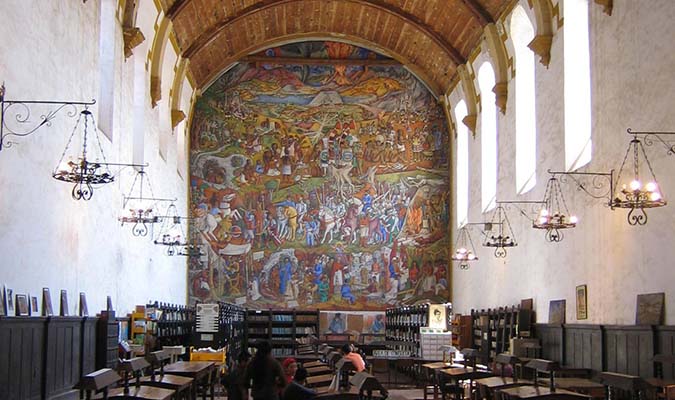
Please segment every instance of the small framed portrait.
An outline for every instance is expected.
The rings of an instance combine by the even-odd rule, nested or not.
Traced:
[[[31,299],[31,315],[35,315],[38,316],[39,314],[38,305],[38,301],[36,296],[32,296]]]
[[[587,285],[580,285],[576,287],[576,320],[584,320],[588,318],[587,301]]]
[[[13,289],[9,288],[5,288],[5,297],[7,305],[6,310],[6,315],[9,316],[14,316],[15,314],[14,292]]]
[[[53,310],[51,297],[49,288],[43,288],[43,295],[42,312],[42,316],[53,316]]]
[[[86,296],[84,292],[80,292],[79,297],[79,309],[80,311],[79,316],[83,317],[87,317],[88,315],[88,309],[87,305]]]
[[[25,294],[17,294],[16,297],[16,315],[19,316],[29,316],[30,313],[29,306],[28,296]]]
[[[65,290],[61,290],[60,295],[60,316],[69,316],[68,305],[67,291]]]

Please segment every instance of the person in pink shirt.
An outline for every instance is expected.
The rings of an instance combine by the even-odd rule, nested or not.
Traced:
[[[355,368],[356,372],[362,372],[365,368],[365,363],[363,359],[359,353],[353,352],[351,344],[346,344],[342,346],[341,351],[345,360],[351,361]]]

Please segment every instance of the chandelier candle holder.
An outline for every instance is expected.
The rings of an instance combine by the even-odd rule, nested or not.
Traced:
[[[506,248],[515,247],[517,244],[511,225],[504,208],[498,201],[497,206],[494,211],[491,221],[488,226],[497,226],[498,228],[496,232],[492,234],[486,234],[484,243],[483,244],[484,247],[495,247],[494,256],[497,258],[505,258],[507,253]]]
[[[454,261],[459,261],[459,268],[465,270],[469,268],[469,263],[471,262],[478,261],[478,258],[475,254],[474,246],[468,228],[469,222],[459,229],[455,246],[455,251],[451,258]],[[476,224],[475,222],[470,224]]]
[[[549,180],[547,184],[542,207],[536,220],[532,224],[533,228],[546,230],[545,239],[550,242],[561,242],[564,238],[563,230],[576,227],[578,220],[576,216],[571,215],[567,206],[561,189],[559,180],[554,174]]]
[[[638,135],[643,134],[647,143],[647,137],[657,137],[668,149],[668,153],[672,155],[672,147],[657,135],[672,134],[668,132],[653,133],[649,132],[634,132],[628,129],[628,133],[634,135],[630,142],[619,171],[612,197],[609,203],[611,209],[620,208],[629,209],[627,220],[630,225],[646,225],[648,218],[645,209],[666,206],[667,202],[660,191],[659,185],[650,162],[645,151],[643,144]],[[625,165],[630,155],[633,163],[631,170]],[[648,175],[641,175],[641,166],[647,166]]]
[[[128,197],[124,195],[123,208],[128,210],[129,213],[118,218],[122,226],[126,223],[133,224],[131,233],[135,236],[147,236],[149,230],[148,225],[153,225],[160,222],[161,218],[155,214],[155,210],[157,202],[174,202],[178,199],[156,198],[154,197],[151,185],[149,179],[146,179],[146,172],[142,166],[138,171],[131,186]],[[151,197],[144,197],[144,186],[148,186],[147,187]],[[135,189],[137,190],[138,195],[134,196]],[[138,184],[138,189],[136,189],[137,182]]]

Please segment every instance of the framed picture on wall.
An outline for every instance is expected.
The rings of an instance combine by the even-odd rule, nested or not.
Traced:
[[[13,289],[9,288],[5,288],[4,292],[5,296],[6,304],[7,306],[5,311],[7,316],[13,316],[15,315],[14,294]]]
[[[42,307],[42,316],[53,316],[53,312],[51,296],[50,293],[49,288],[43,288],[43,293],[42,300],[43,298]]]
[[[60,295],[60,316],[69,316],[68,308],[68,304],[67,291],[65,290],[61,290]]]
[[[641,294],[637,295],[636,320],[636,325],[659,325],[663,324],[665,296],[664,292],[659,293]]]
[[[587,285],[583,284],[585,285],[580,285],[576,287],[576,320],[584,320],[588,318],[587,301]]]
[[[17,316],[29,316],[30,310],[29,312],[29,307],[28,296],[25,294],[17,294],[16,297],[16,308]]]
[[[32,296],[31,299],[31,315],[35,315],[37,316],[39,315],[38,310],[38,301],[36,296]]]
[[[554,300],[550,301],[549,312],[549,319],[548,324],[565,324],[566,310],[566,300]]]

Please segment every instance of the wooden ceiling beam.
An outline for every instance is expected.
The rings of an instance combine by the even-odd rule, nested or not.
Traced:
[[[461,0],[461,3],[472,12],[472,13],[480,22],[483,27],[489,24],[494,22],[493,18],[481,4],[476,0]]]
[[[376,66],[403,65],[399,61],[392,59],[329,59],[311,58],[289,57],[250,56],[245,56],[239,61],[260,64],[279,64],[302,65],[353,65]]]
[[[457,66],[466,63],[466,58],[451,44],[429,26],[423,22],[416,16],[398,7],[393,6],[386,3],[382,0],[344,0],[348,2],[359,4],[363,6],[376,8],[378,10],[390,14],[403,20],[422,32],[436,43],[450,58]],[[289,3],[308,0],[261,0],[261,1],[243,9],[238,13],[224,19],[215,25],[201,33],[183,52],[182,57],[190,58],[214,39],[230,24],[267,9],[284,5]],[[178,0],[167,14],[173,21],[180,12],[192,0]]]

